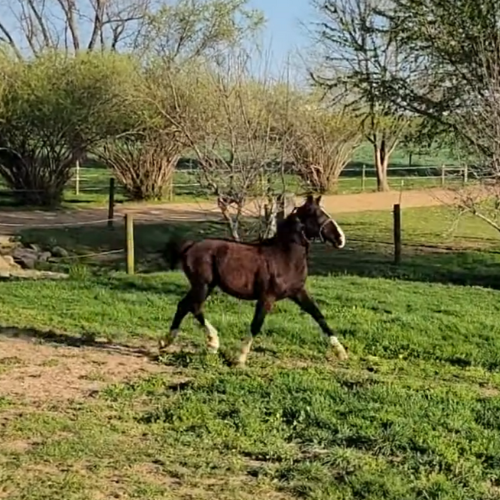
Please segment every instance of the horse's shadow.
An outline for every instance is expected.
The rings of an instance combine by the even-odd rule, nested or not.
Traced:
[[[0,337],[23,340],[76,348],[80,348],[89,347],[125,356],[138,357],[145,357],[152,361],[156,361],[159,357],[149,349],[142,347],[96,339],[92,334],[77,336],[69,334],[56,332],[52,330],[45,331],[34,328],[23,328],[12,326],[0,325]]]
[[[186,284],[182,284],[170,281],[153,282],[149,280],[132,280],[122,279],[118,280],[112,279],[102,281],[98,284],[103,285],[111,290],[122,292],[147,293],[157,293],[172,297],[179,299],[183,297],[187,292],[190,287]]]

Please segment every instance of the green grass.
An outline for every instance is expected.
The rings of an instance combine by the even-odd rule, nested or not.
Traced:
[[[453,215],[444,209],[404,211],[405,241],[440,248],[413,249],[408,244],[401,268],[392,267],[386,242],[390,240],[390,214],[344,215],[340,218],[352,247],[338,252],[315,246],[309,289],[349,350],[350,360],[340,364],[333,358],[316,325],[291,303],[279,303],[266,321],[262,335],[255,341],[246,370],[234,370],[225,363],[248,330],[254,307],[216,292],[206,305],[206,316],[219,330],[223,347],[220,357],[205,354],[203,333],[191,318],[185,320],[177,349],[159,361],[165,373],[109,383],[99,394],[75,401],[40,398],[32,404],[8,392],[0,401],[0,494],[12,500],[135,498],[162,499],[232,499],[487,500],[500,498],[500,339],[498,287],[498,238],[495,232],[470,217],[462,220],[453,234],[445,236]],[[108,339],[92,347],[131,366],[137,354],[130,346],[152,347],[160,334],[167,331],[177,302],[187,288],[181,272],[144,274],[129,278],[121,272],[102,270],[63,282],[0,282],[2,336],[11,335],[15,328],[36,341],[56,345],[72,344],[81,337]],[[43,362],[33,346],[33,358],[22,362],[15,357],[0,358],[0,373],[13,387],[20,382],[14,375]],[[142,230],[142,244],[151,248],[159,243],[161,228]],[[77,242],[67,234],[77,250],[106,244],[102,235]],[[44,362],[46,371],[69,355],[54,349],[53,359]],[[84,349],[68,362],[76,366],[86,355]],[[68,386],[78,381],[68,367]],[[96,363],[95,379],[104,368]],[[204,231],[221,231],[213,224]],[[478,282],[486,286],[462,286]]]

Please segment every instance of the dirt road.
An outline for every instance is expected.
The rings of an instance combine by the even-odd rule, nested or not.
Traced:
[[[394,191],[386,193],[369,193],[334,195],[323,196],[322,203],[325,209],[333,216],[340,213],[366,211],[391,210],[394,204],[400,202],[403,208],[437,206],[452,201],[452,195],[450,191],[435,189],[409,191]],[[97,221],[104,221],[107,217],[107,209],[103,208],[95,209],[79,209],[60,211],[4,211],[0,216],[0,234],[14,233],[22,228],[39,226],[46,227],[61,225],[81,224]],[[220,219],[220,212],[215,202],[205,202],[192,203],[153,205],[138,205],[116,206],[115,216],[119,218],[128,212],[133,213],[137,221],[151,221],[182,220],[186,221]],[[258,205],[252,202],[245,209],[246,215],[258,214]],[[303,200],[296,197],[296,204],[300,204]]]

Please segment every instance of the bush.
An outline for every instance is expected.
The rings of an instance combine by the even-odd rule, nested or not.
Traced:
[[[100,157],[112,171],[118,181],[125,189],[129,197],[134,201],[151,200],[161,200],[168,193],[171,197],[173,177],[181,148],[181,144],[172,136],[157,131],[144,134],[139,137],[122,140],[115,140],[103,146]]]
[[[0,68],[3,84],[0,90],[0,174],[20,202],[31,205],[54,206],[61,202],[64,189],[72,175],[75,162],[93,145],[104,139],[122,134],[135,125],[130,119],[126,108],[128,89],[136,74],[136,64],[132,59],[116,54],[96,53],[79,55],[70,57],[56,53],[45,53],[33,60],[20,61],[2,57]]]
[[[298,175],[308,187],[320,193],[325,193],[334,189],[341,173],[351,159],[355,148],[360,144],[362,137],[359,120],[349,114],[337,113],[324,108],[318,100],[310,99],[297,104],[294,121],[290,124],[288,132],[290,139],[290,154]]]
[[[196,90],[196,74],[191,74],[186,65],[181,69],[157,59],[151,61],[140,73],[138,80],[132,91],[132,97],[128,106],[129,113],[137,125],[136,130],[123,139],[109,141],[101,148],[96,153],[113,172],[118,181],[133,200],[158,200],[164,197],[166,193],[172,193],[172,185],[175,168],[187,141],[184,131],[186,122],[192,110],[198,110],[197,102],[201,102]]]

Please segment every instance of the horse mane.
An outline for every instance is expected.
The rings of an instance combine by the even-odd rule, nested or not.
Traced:
[[[260,241],[260,246],[270,246],[277,243],[293,244],[294,243],[304,246],[308,246],[308,245],[303,232],[303,226],[301,222],[294,213],[290,213],[285,219],[278,221],[276,234],[269,238]]]

